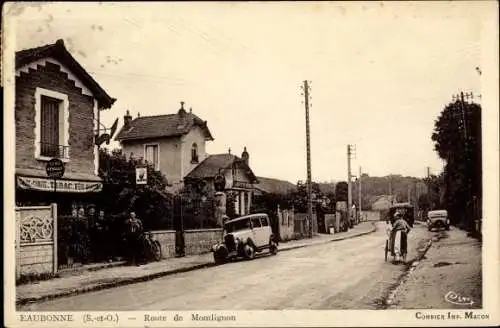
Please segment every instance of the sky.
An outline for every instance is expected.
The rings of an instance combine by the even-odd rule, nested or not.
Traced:
[[[275,3],[80,3],[20,4],[11,7],[10,12],[18,19],[15,38],[17,50],[48,44],[63,39],[68,50],[116,101],[112,108],[102,113],[103,124],[109,127],[117,117],[121,127],[126,110],[142,116],[176,113],[182,100],[197,115],[207,122],[215,140],[207,143],[207,153],[226,153],[230,147],[233,154],[240,155],[246,145],[250,156],[250,166],[256,175],[288,180],[294,183],[306,178],[305,112],[301,87],[304,80],[310,81],[310,114],[312,177],[315,181],[347,180],[347,144],[357,145],[352,167],[355,175],[361,165],[363,172],[373,176],[392,174],[421,177],[427,174],[427,166],[437,175],[444,166],[433,149],[431,137],[435,121],[443,108],[460,91],[481,94],[481,77],[474,68],[482,64],[483,20],[489,7],[480,2],[320,3],[279,2]]]

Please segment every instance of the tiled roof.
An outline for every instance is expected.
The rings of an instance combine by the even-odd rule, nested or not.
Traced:
[[[56,41],[56,43],[34,48],[27,49],[16,52],[15,59],[17,69],[32,62],[45,58],[51,57],[58,60],[69,68],[92,92],[99,103],[100,107],[103,109],[110,108],[116,100],[108,95],[105,90],[101,87],[99,85],[68,51],[65,47],[62,39]]]
[[[134,140],[151,138],[168,137],[181,136],[188,133],[193,127],[198,126],[204,131],[206,141],[207,140],[214,140],[208,128],[207,123],[194,114],[188,113],[181,109],[177,114],[173,114],[153,116],[148,116],[138,117],[130,122],[130,126],[127,130],[124,126],[116,137],[116,140]]]
[[[257,181],[257,179],[251,170],[244,162],[241,158],[231,154],[218,154],[214,155],[211,155],[204,160],[189,173],[186,177],[186,179],[197,179],[210,178],[214,177],[219,173],[219,169],[227,169],[231,168],[234,163],[238,163],[245,169],[246,169],[252,180]]]
[[[272,178],[258,177],[259,183],[254,188],[266,193],[285,194],[289,192],[297,190],[296,186],[290,182],[282,180]]]

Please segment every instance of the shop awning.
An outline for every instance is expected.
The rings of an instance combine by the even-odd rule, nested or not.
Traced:
[[[55,182],[54,180],[46,178],[42,178],[28,177],[18,176],[16,180],[17,182],[17,186],[22,189],[43,191],[54,192],[54,191],[61,192],[81,193],[96,192],[100,192],[102,189],[102,183],[93,181],[65,180],[58,180]],[[54,188],[54,183],[57,183],[56,188]]]
[[[57,188],[54,188],[55,181],[43,175],[46,175],[40,170],[32,170],[20,169],[16,169],[16,186],[21,189],[28,190],[32,190],[52,192],[56,189],[57,192],[66,193],[80,193],[101,192],[103,186],[101,180],[98,176],[86,174],[79,174],[71,173],[65,174],[62,179],[57,179]]]

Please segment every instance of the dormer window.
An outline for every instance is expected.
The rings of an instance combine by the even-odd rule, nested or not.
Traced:
[[[192,144],[191,153],[191,163],[197,163],[199,162],[198,153],[198,147],[196,143],[194,143]]]

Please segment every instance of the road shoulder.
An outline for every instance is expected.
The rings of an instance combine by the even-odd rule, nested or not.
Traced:
[[[392,307],[398,309],[476,309],[482,307],[482,279],[481,242],[467,236],[466,232],[452,228],[452,230],[433,233],[433,244],[421,261],[405,282],[399,289],[393,301]],[[459,302],[458,297],[463,297]],[[472,303],[467,302],[467,297]]]

